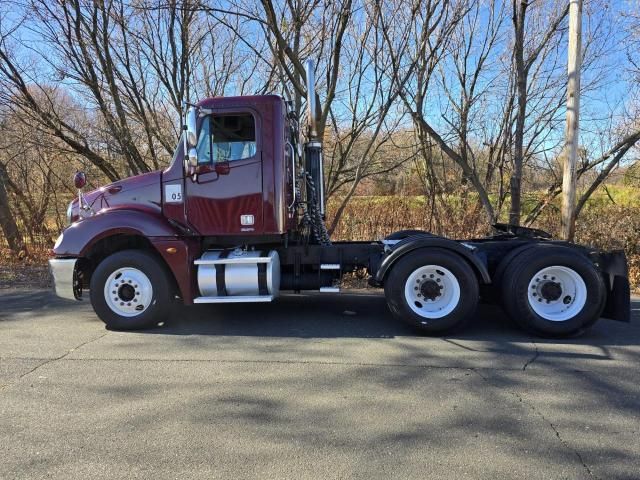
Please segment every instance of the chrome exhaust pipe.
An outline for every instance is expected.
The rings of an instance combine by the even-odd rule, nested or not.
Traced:
[[[311,177],[316,188],[316,201],[323,219],[325,214],[325,200],[323,170],[322,144],[318,132],[318,116],[315,87],[314,62],[312,59],[308,59],[305,63],[307,91],[308,125],[308,140],[305,146],[305,169]]]
[[[317,122],[317,111],[315,87],[314,62],[312,59],[307,59],[305,66],[306,74],[307,96],[308,119],[309,133],[310,140],[316,140],[318,135]]]

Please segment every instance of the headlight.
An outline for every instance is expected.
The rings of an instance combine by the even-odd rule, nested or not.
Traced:
[[[73,202],[71,202],[68,207],[66,213],[67,220],[67,224],[71,224],[72,220],[73,206]]]

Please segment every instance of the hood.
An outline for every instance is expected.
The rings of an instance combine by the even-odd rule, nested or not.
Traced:
[[[95,213],[107,208],[139,208],[150,209],[161,212],[161,171],[155,171],[127,178],[104,186],[84,194],[84,198],[87,203]],[[76,221],[79,217],[77,197],[72,203],[71,221]]]

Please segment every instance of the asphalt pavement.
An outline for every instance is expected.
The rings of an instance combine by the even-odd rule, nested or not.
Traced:
[[[383,296],[363,294],[285,296],[270,304],[205,305],[175,308],[167,325],[139,333],[110,332],[95,316],[87,302],[73,303],[57,299],[47,291],[0,291],[0,479],[99,479],[103,478],[186,479],[350,479],[462,479],[640,479],[640,300],[633,301],[632,324],[601,320],[583,337],[567,340],[540,340],[515,329],[497,307],[481,306],[472,325],[463,332],[441,338],[422,337],[390,317]]]

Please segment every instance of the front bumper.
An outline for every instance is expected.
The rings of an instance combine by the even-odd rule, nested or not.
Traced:
[[[80,300],[82,295],[82,290],[76,267],[78,258],[66,259],[59,259],[55,258],[49,260],[49,266],[51,274],[53,278],[54,290],[57,296],[71,300]]]

